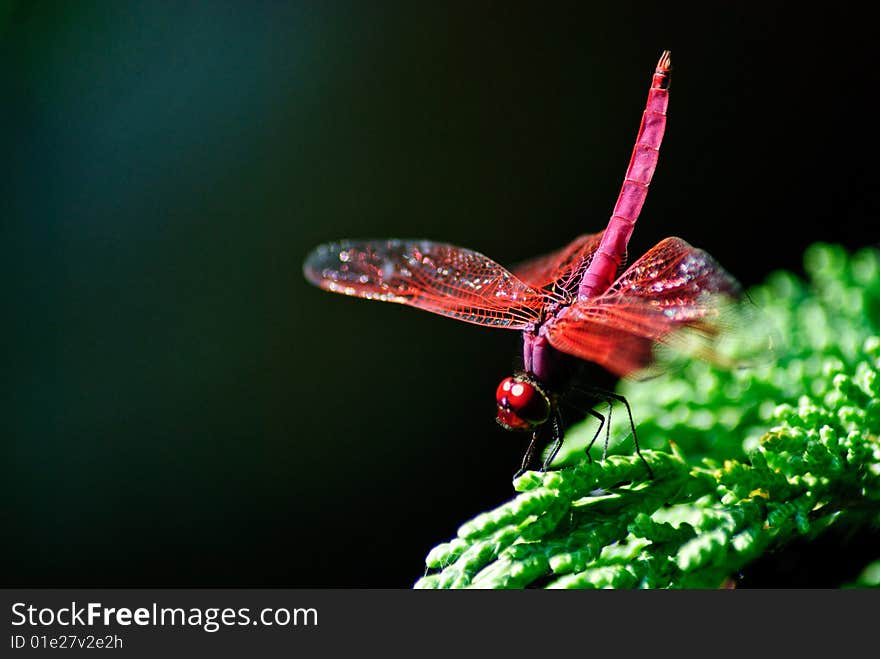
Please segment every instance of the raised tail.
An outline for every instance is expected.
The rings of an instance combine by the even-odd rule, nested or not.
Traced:
[[[647,194],[649,185],[657,165],[660,145],[665,131],[671,63],[671,52],[665,49],[658,61],[652,81],[637,137],[621,190],[608,225],[598,248],[579,285],[578,294],[579,299],[591,298],[603,292],[611,285],[625,256],[628,243]]]

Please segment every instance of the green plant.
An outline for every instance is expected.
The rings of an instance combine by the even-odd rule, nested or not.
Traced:
[[[418,588],[514,588],[539,585],[555,588],[719,588],[763,553],[802,538],[813,539],[830,527],[877,528],[880,516],[880,253],[870,248],[851,255],[840,247],[818,243],[807,250],[804,261],[808,282],[780,271],[749,293],[760,313],[743,330],[731,334],[732,349],[757,350],[750,342],[774,334],[785,339],[768,358],[745,369],[723,369],[695,360],[664,376],[640,383],[622,382],[619,389],[637,412],[639,438],[655,476],[651,480],[638,456],[613,454],[603,461],[582,459],[584,446],[596,428],[586,422],[570,430],[558,462],[565,467],[545,473],[527,472],[513,484],[520,495],[462,525],[456,538],[433,549],[426,559],[428,573],[414,585]],[[854,586],[880,585],[880,560],[866,567]],[[615,448],[633,446],[617,437]]]

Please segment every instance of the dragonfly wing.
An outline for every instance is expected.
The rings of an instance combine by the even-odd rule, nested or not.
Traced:
[[[329,291],[359,297],[403,304],[475,324],[520,330],[539,320],[544,294],[534,290],[502,266],[487,257],[472,250],[424,240],[393,240],[343,241],[321,245],[309,254],[304,265],[304,275],[312,284]]]
[[[731,325],[740,322],[742,290],[737,281],[706,253],[677,238],[666,238],[635,262],[602,295],[575,303],[545,325],[550,344],[559,350],[601,365],[618,376],[643,377],[652,374],[647,368],[653,364],[658,348],[664,346],[723,364],[727,359],[714,349],[716,338]]]
[[[578,237],[568,245],[554,252],[518,264],[513,270],[515,275],[534,288],[539,289],[552,285],[560,292],[576,292],[582,274],[590,264],[594,253],[599,245],[603,232],[594,234],[585,234]]]

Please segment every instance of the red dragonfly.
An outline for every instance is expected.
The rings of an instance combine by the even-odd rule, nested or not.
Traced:
[[[708,255],[678,237],[667,237],[624,270],[627,246],[654,172],[665,127],[671,59],[669,51],[664,51],[656,66],[631,159],[611,219],[603,232],[579,236],[566,247],[508,270],[486,256],[469,249],[426,240],[345,240],[318,246],[305,260],[304,273],[309,282],[326,290],[352,296],[404,304],[474,324],[523,332],[523,369],[504,379],[496,390],[497,422],[507,429],[533,432],[518,475],[528,468],[536,445],[546,432],[552,446],[541,468],[546,471],[562,444],[563,430],[559,408],[561,395],[569,393],[581,360],[597,363],[621,378],[637,376],[654,363],[655,347],[677,344],[683,335],[704,341],[703,357],[711,358],[711,339],[717,331],[723,305],[741,296],[741,286]],[[623,401],[629,415],[636,450],[651,474],[650,467],[640,452],[629,405],[621,395],[591,391],[591,401],[600,402]],[[587,457],[606,419],[593,409],[589,412],[601,422],[586,453]]]

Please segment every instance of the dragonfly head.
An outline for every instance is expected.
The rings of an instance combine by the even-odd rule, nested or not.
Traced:
[[[529,430],[541,425],[547,421],[551,412],[551,402],[549,397],[537,381],[527,375],[521,374],[505,378],[499,385],[496,391],[497,415],[497,422],[508,430]]]

